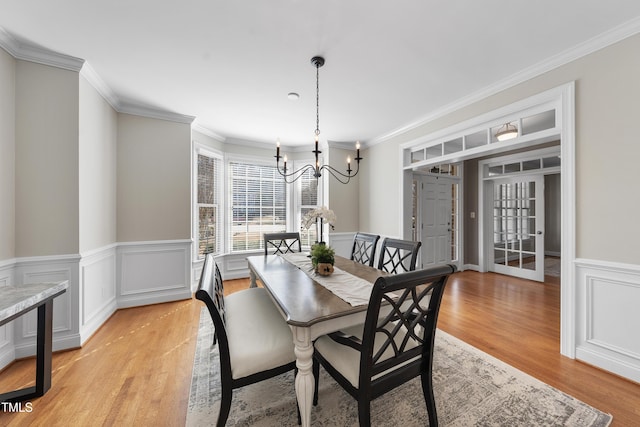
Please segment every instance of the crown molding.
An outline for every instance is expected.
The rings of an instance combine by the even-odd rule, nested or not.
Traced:
[[[128,114],[150,118],[169,121],[186,124],[192,124],[195,119],[195,116],[184,115],[180,114],[148,107],[140,104],[120,102],[116,109],[119,113]]]
[[[103,98],[109,103],[114,110],[119,111],[119,100],[115,93],[111,89],[97,73],[91,66],[88,62],[85,62],[84,65],[80,71],[80,73]]]
[[[197,119],[192,125],[192,130],[193,130],[210,137],[220,142],[224,143],[227,139],[225,137],[221,135],[216,133],[210,129],[197,122]]]
[[[558,54],[548,58],[532,66],[467,96],[459,99],[438,109],[425,117],[388,133],[367,141],[367,148],[386,141],[415,129],[437,119],[454,112],[493,95],[560,67],[583,57],[612,45],[636,34],[640,33],[640,17],[635,18],[581,43]]]
[[[18,59],[55,67],[71,71],[78,72],[81,70],[85,61],[83,59],[58,53],[33,44],[21,42],[0,27],[0,46],[15,58]]]

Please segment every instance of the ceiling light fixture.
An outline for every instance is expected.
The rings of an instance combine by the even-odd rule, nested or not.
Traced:
[[[505,141],[514,138],[518,136],[518,128],[510,123],[507,123],[501,127],[495,135],[498,141]]]
[[[362,159],[360,156],[360,145],[358,141],[356,144],[356,155],[355,159],[357,167],[354,174],[351,168],[351,158],[347,156],[347,165],[346,174],[339,171],[328,164],[320,165],[319,156],[321,152],[318,147],[320,131],[319,126],[319,68],[323,66],[325,62],[324,58],[319,56],[314,56],[311,60],[311,64],[316,67],[316,118],[315,141],[315,148],[312,152],[315,156],[315,165],[308,164],[290,173],[287,172],[287,156],[280,156],[280,141],[277,142],[276,151],[276,167],[280,175],[284,177],[286,183],[290,183],[294,182],[303,176],[309,170],[313,170],[313,176],[318,180],[322,175],[322,171],[327,171],[337,180],[343,184],[347,184],[351,178],[357,176],[359,169],[359,163]],[[284,162],[281,170],[279,163],[282,157]]]

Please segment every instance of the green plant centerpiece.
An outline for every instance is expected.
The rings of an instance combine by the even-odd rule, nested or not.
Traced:
[[[322,243],[318,243],[313,245],[311,249],[311,256],[312,264],[316,272],[321,275],[326,276],[332,274],[334,270],[333,266],[335,261],[335,250],[329,246]]]

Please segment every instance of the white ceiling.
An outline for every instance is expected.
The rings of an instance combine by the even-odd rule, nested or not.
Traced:
[[[317,54],[326,58],[326,65],[320,69],[320,138],[337,142],[374,141],[423,120],[437,110],[505,80],[632,21],[640,15],[640,0],[486,0],[480,1],[390,0],[120,0],[98,1],[76,0],[0,0],[0,27],[14,40],[85,60],[110,89],[119,103],[196,117],[196,124],[223,138],[273,143],[279,137],[286,146],[311,143],[316,123],[315,70],[309,60]],[[294,102],[287,99],[288,92],[300,93],[300,99]]]

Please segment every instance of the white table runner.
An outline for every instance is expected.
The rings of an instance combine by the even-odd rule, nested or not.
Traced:
[[[373,286],[372,283],[351,274],[334,266],[334,272],[329,276],[322,276],[314,272],[311,260],[305,253],[288,253],[280,256],[303,271],[310,277],[337,296],[353,306],[367,305],[369,302]]]

